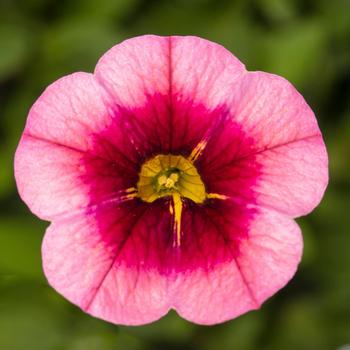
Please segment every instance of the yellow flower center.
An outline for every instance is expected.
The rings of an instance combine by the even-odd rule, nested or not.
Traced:
[[[203,203],[206,198],[205,186],[195,166],[188,160],[182,156],[169,154],[167,155],[159,155],[145,162],[142,167],[139,176],[139,180],[137,184],[138,197],[145,201],[150,203],[161,197],[170,196],[176,193],[183,197],[190,199],[196,203]]]
[[[186,198],[198,204],[203,204],[208,198],[217,199],[228,199],[225,195],[210,193],[206,193],[205,186],[194,164],[195,161],[203,150],[206,144],[205,142],[200,142],[187,159],[180,155],[164,154],[158,155],[144,163],[139,174],[139,180],[135,188],[128,189],[125,199],[129,199],[137,197],[146,202],[151,203],[160,198],[165,197],[172,197],[169,210],[174,219],[174,232],[175,236],[174,245],[179,246],[181,241],[181,220],[183,204],[182,198]]]

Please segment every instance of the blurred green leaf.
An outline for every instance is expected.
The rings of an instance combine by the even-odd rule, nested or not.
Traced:
[[[302,259],[300,268],[301,267],[302,268],[305,266],[312,266],[312,265],[317,257],[317,239],[318,241],[317,235],[312,226],[306,219],[300,219],[299,218],[298,223],[299,224],[301,229],[304,242],[304,246]]]
[[[209,350],[219,348],[223,350],[239,349],[242,350],[256,350],[256,345],[259,341],[261,334],[263,323],[262,314],[258,315],[255,311],[242,316],[237,319],[222,325],[215,326],[213,330],[207,332],[203,332],[201,339],[200,349]]]
[[[13,160],[12,155],[7,148],[4,147],[0,149],[0,163],[1,167],[0,176],[0,198],[7,196],[13,189],[14,188],[13,173],[13,166],[12,168]]]
[[[122,327],[121,329],[131,335],[140,337],[149,340],[155,340],[172,343],[185,343],[191,336],[195,330],[195,326],[179,317],[174,311],[170,311],[167,315],[160,320],[151,324],[140,327]]]
[[[32,218],[14,217],[0,217],[0,272],[38,279],[42,279],[41,258],[41,241],[47,224],[36,219]]]
[[[350,165],[349,157],[350,143],[350,101],[349,106],[347,111],[342,121],[338,126],[332,133],[337,136],[330,139],[328,143],[329,156],[330,160],[330,172],[333,181],[344,183],[349,183]],[[349,96],[350,99],[350,93]]]
[[[116,44],[122,39],[121,33],[113,29],[110,26],[86,20],[66,20],[51,28],[46,33],[44,37],[42,57],[41,56],[42,64],[36,68],[41,70],[43,81],[51,81],[56,79],[61,76],[77,71],[87,71],[92,72],[98,60],[103,53]]]
[[[47,289],[37,284],[14,283],[0,290],[0,348],[12,350],[57,350],[65,335],[64,316],[65,312],[64,308],[53,299],[50,298],[50,293],[47,293]]]
[[[123,18],[123,16],[132,11],[139,1],[140,0],[117,0],[113,1],[107,0],[100,0],[97,2],[94,0],[78,0],[69,3],[69,12],[67,13],[69,17],[77,18],[83,18],[95,22],[101,22],[105,23],[108,21],[114,21],[114,22]]]
[[[290,21],[295,18],[297,11],[296,7],[297,5],[296,1],[284,0],[259,0],[258,2],[259,8],[270,20],[275,22],[282,23],[286,21]]]
[[[12,75],[19,72],[25,62],[28,58],[31,51],[31,35],[26,29],[19,26],[13,23],[9,23],[6,21],[0,21],[0,81],[7,79]]]
[[[321,70],[325,75],[327,67],[326,64],[326,38],[323,23],[320,21],[307,21],[303,22],[295,22],[291,26],[279,28],[278,32],[271,32],[266,34],[261,43],[261,54],[264,58],[263,70],[283,76],[297,86],[301,86],[305,85],[312,79],[316,78]]]
[[[317,299],[312,298],[308,299],[297,299],[290,302],[284,308],[280,310],[278,322],[273,327],[273,331],[270,333],[271,339],[267,346],[263,349],[276,349],[293,350],[297,349],[314,350],[328,350],[331,348],[329,342],[327,339],[327,325],[322,315],[322,309],[319,307]]]

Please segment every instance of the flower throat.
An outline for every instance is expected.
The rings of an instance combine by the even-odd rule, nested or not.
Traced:
[[[181,219],[183,207],[183,199],[186,198],[198,204],[202,204],[209,198],[224,199],[228,198],[223,195],[206,193],[205,186],[194,164],[194,163],[205,147],[206,142],[200,142],[187,159],[181,155],[163,154],[158,155],[146,161],[142,166],[139,175],[139,180],[135,188],[129,188],[127,198],[133,198],[137,197],[146,202],[151,203],[160,198],[165,197],[170,197],[171,199],[169,211],[173,217],[174,246],[180,246],[181,242]]]

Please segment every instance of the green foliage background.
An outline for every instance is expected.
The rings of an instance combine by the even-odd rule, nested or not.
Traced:
[[[257,0],[253,1],[177,0],[171,1],[149,0],[0,0],[0,350],[75,350],[202,349],[236,349],[249,350],[288,349],[311,350],[350,349],[350,314],[350,92],[350,2],[346,0]],[[61,76],[79,70],[92,71],[97,60],[106,50],[123,39],[146,33],[162,34],[193,34],[221,43],[237,55],[247,66],[249,70],[264,70],[284,76],[297,86],[316,113],[330,154],[330,184],[322,204],[309,217],[298,220],[303,229],[305,244],[304,258],[296,276],[289,285],[265,304],[260,311],[250,313],[230,322],[213,327],[201,327],[186,322],[173,313],[156,323],[141,327],[118,327],[88,316],[62,298],[47,285],[41,269],[40,244],[47,224],[34,217],[20,200],[16,191],[13,175],[13,156],[30,106],[47,85]]]

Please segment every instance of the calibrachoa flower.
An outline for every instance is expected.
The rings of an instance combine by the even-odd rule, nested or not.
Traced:
[[[20,195],[32,211],[41,218],[52,222],[47,230],[42,247],[44,270],[49,282],[58,292],[90,314],[118,324],[142,324],[156,320],[172,309],[188,320],[203,324],[215,324],[235,317],[249,310],[259,308],[262,303],[287,283],[294,274],[301,257],[302,241],[300,230],[293,218],[309,213],[320,201],[328,181],[327,154],[314,114],[296,89],[282,77],[262,72],[247,72],[239,60],[220,45],[195,37],[168,37],[144,36],[128,40],[114,47],[100,59],[93,74],[78,72],[62,78],[50,85],[32,107],[15,158],[15,174]]]

